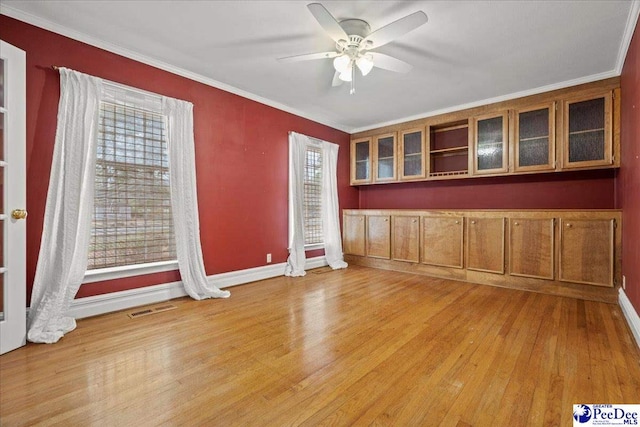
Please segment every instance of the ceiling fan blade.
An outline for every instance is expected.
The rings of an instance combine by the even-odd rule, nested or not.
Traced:
[[[343,82],[344,81],[339,78],[340,72],[336,71],[333,78],[332,83],[332,87],[336,87],[342,85]]]
[[[391,71],[402,73],[408,73],[413,67],[409,64],[403,61],[390,56],[385,54],[374,52],[367,53],[372,56],[374,67],[376,67]]]
[[[344,30],[330,12],[320,3],[312,3],[307,6],[308,8],[315,18],[331,38],[336,42],[340,40],[348,41],[348,36]]]
[[[316,53],[299,55],[287,57],[280,58],[276,59],[280,62],[286,63],[320,59],[333,58],[341,54],[337,52],[319,52],[321,53]]]
[[[414,13],[397,20],[377,30],[370,34],[361,42],[361,46],[366,46],[367,50],[376,48],[388,43],[417,28],[429,21],[427,16],[423,11],[418,11]],[[372,43],[367,46],[370,41]]]

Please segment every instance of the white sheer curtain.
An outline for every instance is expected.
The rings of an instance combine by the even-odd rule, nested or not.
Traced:
[[[304,177],[305,159],[307,147],[320,145],[322,154],[322,178],[321,211],[323,234],[323,241],[327,262],[333,269],[346,268],[347,264],[343,259],[339,219],[339,208],[337,190],[337,159],[339,146],[325,141],[312,142],[310,137],[290,131],[289,138],[289,228],[290,237],[289,248],[290,253],[285,270],[285,276],[305,276],[304,219]]]
[[[327,262],[331,268],[336,269],[345,268],[349,265],[343,260],[342,241],[340,231],[338,194],[337,189],[337,173],[338,145],[323,141],[322,144],[322,184],[321,207],[322,222],[324,249]]]
[[[209,298],[226,298],[230,296],[230,292],[221,290],[214,285],[209,283],[205,271],[201,247],[196,186],[194,140],[193,125],[193,105],[188,102],[171,98],[163,97],[163,113],[167,118],[167,127],[171,197],[171,201],[176,243],[176,250],[181,277],[186,291],[194,299],[199,300]]]
[[[76,327],[75,319],[65,315],[83,279],[86,270],[94,197],[96,137],[102,80],[64,68],[60,68],[61,90],[58,113],[58,120],[39,256],[36,269],[29,315],[28,339],[33,342],[56,343],[63,335]]]
[[[309,138],[304,135],[293,132],[289,132],[289,137],[289,250],[290,254],[285,269],[285,275],[296,277],[305,275],[305,265],[306,259],[304,245],[304,207],[303,203],[304,185],[304,173],[306,150],[309,143]]]

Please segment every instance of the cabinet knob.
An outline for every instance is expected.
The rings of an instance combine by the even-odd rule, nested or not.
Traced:
[[[388,220],[388,218],[384,218],[384,221],[387,222]]]
[[[476,224],[476,222],[477,221],[473,220],[472,219],[471,224]]]
[[[456,219],[455,224],[459,224],[460,223],[458,219],[457,221]]]
[[[567,227],[571,228],[572,226],[572,224],[571,223],[567,223],[566,226]]]
[[[418,221],[415,219],[413,219],[412,222],[415,223]]]
[[[514,225],[517,226],[520,224],[518,222],[514,222]]]
[[[363,220],[362,216],[360,219],[359,217],[359,221],[363,221]]]

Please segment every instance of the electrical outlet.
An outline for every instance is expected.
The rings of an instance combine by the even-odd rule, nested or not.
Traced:
[[[272,261],[272,257],[271,253],[268,253],[266,256],[266,261],[267,263],[271,263]]]
[[[622,286],[623,290],[626,290],[626,279],[624,275],[622,277]]]

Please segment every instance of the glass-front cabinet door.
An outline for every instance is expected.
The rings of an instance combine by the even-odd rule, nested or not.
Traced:
[[[599,96],[584,97],[565,101],[563,106],[564,126],[563,168],[609,165],[613,163],[612,154],[612,92],[608,92]]]
[[[486,174],[508,172],[508,154],[507,150],[508,144],[508,112],[502,112],[489,115],[477,117],[473,118],[474,128],[474,174]]]
[[[364,138],[364,139],[351,140],[351,184],[363,184],[371,182],[372,156],[372,145],[371,138]]]
[[[393,181],[397,178],[396,169],[396,134],[393,133],[376,136],[374,139],[373,153],[375,174],[374,178],[375,182]]]
[[[515,142],[514,157],[514,171],[522,171],[553,170],[555,166],[555,103],[551,103],[514,111]]]
[[[418,128],[400,132],[400,149],[399,174],[401,180],[406,180],[422,178],[426,177],[425,164],[425,133],[423,128]]]

